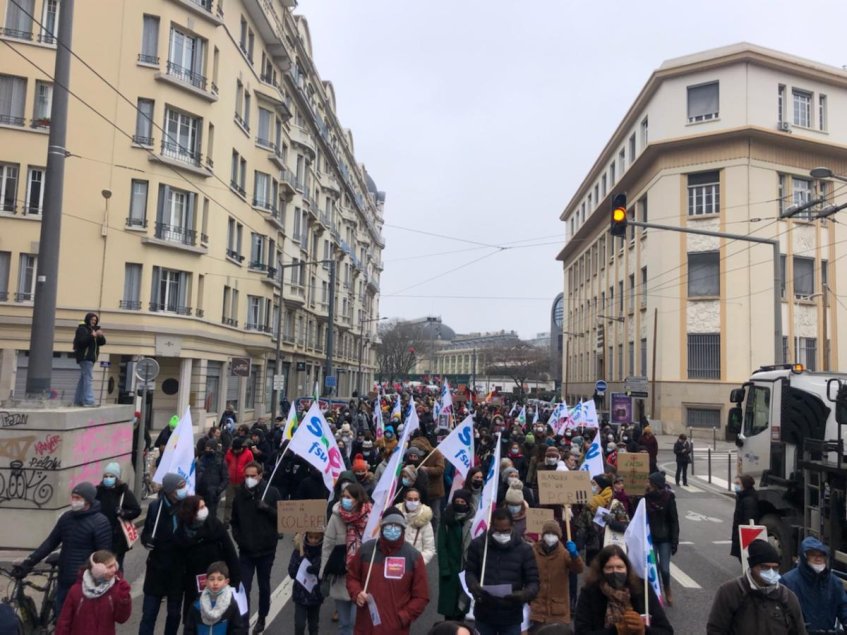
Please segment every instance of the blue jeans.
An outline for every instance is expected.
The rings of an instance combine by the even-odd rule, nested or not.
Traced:
[[[657,560],[657,565],[664,590],[670,588],[670,567],[672,547],[671,543],[667,542],[654,544]]]
[[[95,405],[95,400],[93,388],[93,370],[94,362],[84,360],[79,362],[80,371],[80,375],[75,393],[74,404],[78,406],[85,405]]]
[[[240,553],[239,562],[240,560],[241,577],[245,590],[248,602],[248,616],[249,610],[250,598],[254,572],[257,578],[257,582],[259,589],[259,606],[258,615],[265,617],[268,615],[270,608],[270,576],[275,556],[275,554],[270,554],[262,556],[254,557]]]
[[[339,618],[339,626],[338,631],[339,635],[353,635],[356,618],[356,611],[357,607],[354,601],[348,601],[336,600],[336,608]]]
[[[154,635],[155,626],[161,603],[163,597],[145,594],[142,607],[142,618],[139,627],[139,635]],[[179,628],[181,618],[181,614],[180,610],[182,602],[182,595],[167,596],[167,613],[164,631],[165,635],[177,635]]]
[[[521,631],[521,624],[517,624],[505,626],[490,625],[476,620],[475,626],[480,635],[520,635]]]

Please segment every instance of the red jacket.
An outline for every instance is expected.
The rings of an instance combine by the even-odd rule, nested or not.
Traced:
[[[352,600],[363,590],[374,549],[377,549],[373,562],[373,567],[367,591],[374,599],[379,611],[381,624],[374,627],[367,605],[356,610],[355,635],[409,635],[411,623],[422,614],[429,602],[429,593],[426,567],[420,553],[402,539],[395,545],[381,539],[364,543],[349,565],[346,577],[346,586]]]
[[[234,454],[230,448],[225,455],[225,459],[229,473],[229,483],[234,486],[242,484],[244,480],[244,473],[246,465],[255,459],[250,449],[245,449],[238,455]]]
[[[116,635],[115,623],[123,624],[129,620],[132,608],[131,588],[129,583],[119,576],[112,588],[98,599],[88,599],[83,595],[81,577],[70,589],[64,602],[54,635]]]

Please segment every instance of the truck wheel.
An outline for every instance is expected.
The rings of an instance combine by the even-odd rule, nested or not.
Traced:
[[[781,518],[774,514],[767,514],[761,519],[759,523],[767,528],[768,541],[777,551],[781,555],[780,568],[781,572],[785,572],[793,567],[793,555],[795,551],[794,546],[787,527]]]

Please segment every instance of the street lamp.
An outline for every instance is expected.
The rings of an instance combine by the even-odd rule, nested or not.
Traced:
[[[359,335],[360,339],[359,346],[358,367],[357,384],[357,390],[360,398],[363,390],[362,385],[363,359],[364,345],[365,336],[364,338],[363,328],[364,324],[381,321],[389,319],[386,317],[381,317],[365,319],[360,316],[359,325]]]

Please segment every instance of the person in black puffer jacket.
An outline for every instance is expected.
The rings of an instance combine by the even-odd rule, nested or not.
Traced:
[[[674,494],[666,485],[665,472],[655,472],[649,475],[645,498],[648,521],[656,554],[658,567],[661,577],[667,605],[672,607],[672,598],[670,586],[670,568],[671,556],[676,553],[679,541],[679,525],[677,508]]]
[[[222,454],[219,442],[215,438],[205,440],[201,453],[196,462],[196,494],[202,497],[211,517],[217,517],[217,512],[219,501],[229,482],[229,471]]]
[[[113,536],[112,540],[113,544],[112,552],[116,557],[120,569],[123,569],[123,563],[125,555],[129,548],[119,520],[132,521],[140,515],[141,509],[128,484],[121,481],[121,466],[116,462],[111,462],[106,465],[101,483],[97,485],[96,499],[101,503],[101,513],[108,519],[112,529]]]
[[[306,572],[317,575],[320,570],[323,534],[318,532],[306,532],[304,536],[298,533],[294,538],[294,548],[291,554],[288,569],[289,576],[295,580],[292,590],[292,599],[295,605],[295,616],[294,635],[304,635],[307,621],[310,635],[318,635],[320,610],[324,598],[318,583],[309,592],[303,585],[296,581],[297,573],[304,559],[310,561]]]
[[[747,525],[753,520],[753,524],[757,524],[760,518],[760,513],[758,503],[758,496],[754,486],[755,482],[752,476],[748,475],[736,476],[735,483],[736,502],[734,511],[731,538],[731,555],[741,561],[741,553],[738,529],[739,525]]]
[[[77,328],[73,342],[73,348],[75,359],[80,368],[80,375],[76,389],[74,400],[74,406],[96,406],[93,388],[93,366],[99,355],[99,347],[105,345],[106,341],[99,324],[99,315],[89,312]]]
[[[176,544],[182,550],[185,564],[183,583],[184,593],[183,620],[187,620],[187,614],[202,590],[198,581],[198,576],[205,575],[210,565],[216,562],[225,562],[229,570],[230,585],[237,589],[241,582],[240,565],[234,545],[222,522],[212,515],[200,496],[189,496],[182,503],[178,512],[179,525],[175,537]]]
[[[76,582],[81,568],[86,565],[91,554],[96,550],[112,550],[112,529],[107,518],[101,512],[101,504],[96,499],[96,487],[87,481],[78,484],[72,489],[70,502],[71,510],[60,516],[55,526],[44,542],[13,570],[14,577],[24,577],[41,561],[61,545],[58,566],[58,575],[54,609],[57,619],[67,593]]]
[[[477,622],[486,625],[491,632],[521,625],[523,618],[523,605],[530,602],[537,596],[539,589],[539,574],[532,547],[513,531],[512,515],[505,509],[497,509],[492,513],[490,530],[470,543],[467,554],[466,567],[466,578],[468,589],[473,595],[476,601],[474,612]],[[512,588],[512,592],[504,597],[494,597],[482,588],[483,582],[485,586],[507,584]],[[488,543],[488,553],[484,575],[481,569],[486,539]]]

